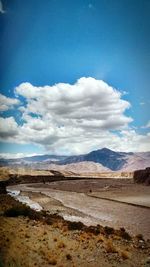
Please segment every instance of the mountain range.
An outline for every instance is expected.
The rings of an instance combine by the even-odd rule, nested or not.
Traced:
[[[0,166],[26,167],[37,169],[41,169],[68,170],[75,172],[75,171],[79,173],[82,172],[89,172],[126,171],[132,171],[145,168],[150,166],[150,152],[133,153],[133,152],[128,153],[124,152],[116,152],[111,150],[107,148],[103,148],[86,154],[71,156],[47,155],[40,155],[28,157],[13,159],[8,159],[0,158]]]

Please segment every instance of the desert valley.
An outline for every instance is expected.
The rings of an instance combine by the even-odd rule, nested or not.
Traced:
[[[65,158],[57,156],[57,162],[55,156],[42,156],[23,159],[11,160],[1,160],[1,183],[0,181],[1,193],[0,197],[1,205],[1,219],[0,223],[1,231],[1,266],[48,266],[52,265],[61,266],[91,266],[95,267],[112,266],[149,266],[150,262],[149,254],[150,250],[150,234],[149,230],[150,220],[150,182],[149,153],[138,155],[120,153],[105,149],[89,153],[94,155],[94,157],[82,156]],[[143,169],[135,171],[138,162],[141,162]]]

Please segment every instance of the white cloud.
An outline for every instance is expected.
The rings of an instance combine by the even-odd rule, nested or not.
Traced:
[[[1,0],[0,3],[0,13],[5,13],[5,10],[3,9],[3,5]]]
[[[18,158],[29,157],[37,155],[38,154],[33,153],[35,154],[31,153],[33,154],[25,153],[0,153],[0,160],[1,158],[6,159],[17,159]]]
[[[146,125],[141,128],[147,128],[145,129],[150,128],[150,120],[149,120]]]
[[[6,111],[13,108],[15,106],[13,105],[18,105],[20,102],[18,99],[12,98],[7,97],[1,94],[0,95],[0,110],[1,112]]]
[[[123,114],[126,109],[130,107],[129,103],[121,98],[121,93],[110,86],[101,80],[97,80],[93,78],[85,78],[83,77],[77,81],[74,85],[62,83],[57,84],[53,86],[36,87],[28,83],[24,83],[16,88],[16,94],[20,95],[25,97],[27,101],[27,106],[23,109],[24,113],[29,114],[30,112],[41,116],[45,119],[49,121],[58,126],[61,125],[72,125],[76,127],[83,128],[85,123],[89,127],[93,127],[94,122],[95,120],[95,126],[101,129],[106,128],[112,129],[116,129],[127,126],[126,125],[133,120]]]
[[[16,122],[13,117],[9,117],[7,118],[0,118],[0,140],[2,141],[9,140],[7,141],[12,140],[13,142],[13,137],[17,137],[16,136],[18,132],[18,126]]]
[[[129,128],[129,124],[133,119],[125,115],[125,111],[131,106],[129,102],[122,99],[122,94],[117,90],[101,80],[97,80],[91,77],[87,78],[81,78],[74,84],[61,83],[50,86],[36,87],[29,83],[22,83],[15,89],[16,97],[24,97],[26,101],[26,105],[18,108],[22,114],[22,125],[17,125],[15,121],[11,117],[11,122],[14,128],[13,133],[10,128],[5,130],[6,134],[3,134],[2,140],[19,143],[33,143],[41,146],[52,153],[69,154],[79,154],[103,147],[108,147],[115,150],[126,151],[142,151],[150,149],[150,146],[148,149],[149,135],[139,135],[136,131]],[[8,124],[7,120],[4,124]]]
[[[139,152],[150,151],[150,133],[144,134],[140,134],[136,132],[136,131],[132,129],[127,129],[129,130],[125,130],[121,131],[121,136],[120,136],[117,141],[119,149],[115,148],[116,150],[132,152]]]

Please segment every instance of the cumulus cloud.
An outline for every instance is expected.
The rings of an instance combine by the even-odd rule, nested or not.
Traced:
[[[101,80],[97,80],[93,78],[85,78],[83,77],[77,81],[74,85],[62,83],[57,84],[53,86],[36,87],[28,83],[23,83],[16,88],[16,94],[20,95],[26,98],[27,102],[27,105],[22,111],[27,114],[32,113],[42,116],[47,121],[51,121],[51,124],[59,126],[61,125],[66,126],[70,125],[76,127],[83,128],[87,126],[88,127],[104,129],[116,129],[127,126],[126,125],[133,120],[123,114],[125,110],[130,107],[129,103],[121,98],[121,93],[110,86]]]
[[[18,132],[18,126],[16,122],[13,117],[8,117],[10,118],[0,118],[0,139],[1,141],[5,140],[9,140],[8,141],[12,139],[13,141],[13,139],[11,138],[16,137],[16,136]]]
[[[0,95],[0,110],[1,112],[6,111],[13,108],[15,106],[13,105],[18,105],[20,102],[18,99],[12,98],[7,97],[1,94]]]
[[[25,97],[25,105],[18,108],[21,113],[22,124],[18,125],[12,117],[11,118],[12,127],[4,130],[10,134],[3,134],[3,140],[7,140],[19,143],[33,143],[41,146],[52,153],[69,154],[78,154],[85,153],[91,150],[103,147],[108,147],[112,149],[123,151],[132,151],[134,150],[143,151],[148,148],[149,135],[140,135],[128,127],[133,118],[125,115],[125,111],[131,107],[130,103],[124,100],[121,92],[112,87],[103,81],[89,77],[89,78],[81,77],[75,84],[61,83],[50,86],[37,87],[29,83],[21,83],[15,90],[16,97]],[[14,132],[10,130],[14,128]]]

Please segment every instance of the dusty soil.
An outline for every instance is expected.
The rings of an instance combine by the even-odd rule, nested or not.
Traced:
[[[139,237],[128,240],[122,237],[121,232],[113,231],[111,235],[109,232],[111,230],[99,227],[100,231],[90,231],[90,228],[70,230],[69,225],[71,225],[60,218],[57,218],[51,222],[36,218],[36,220],[31,218],[21,216],[17,217],[6,217],[4,212],[10,208],[17,206],[17,201],[6,195],[0,195],[0,211],[1,215],[0,222],[0,266],[7,267],[7,266],[16,267],[20,266],[27,267],[31,267],[35,266],[40,267],[56,266],[63,267],[83,266],[96,267],[146,267],[150,266],[150,260],[149,256],[150,250],[150,241],[146,242],[139,236]]]

